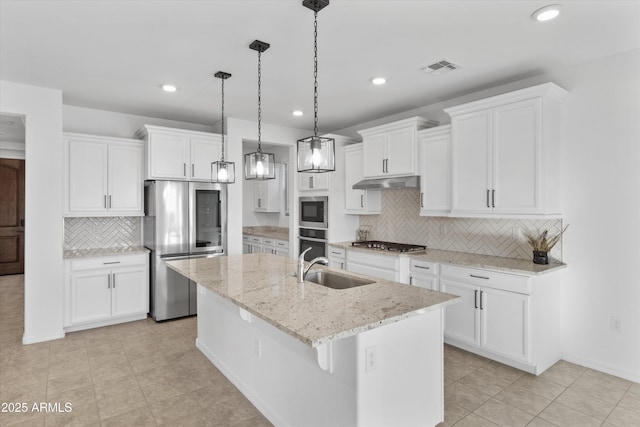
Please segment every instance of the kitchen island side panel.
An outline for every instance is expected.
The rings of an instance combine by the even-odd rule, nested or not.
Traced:
[[[204,287],[198,285],[198,331],[197,346],[214,365],[276,426],[304,426],[435,425],[443,420],[443,382],[441,309],[326,344],[330,347],[331,373],[319,366],[317,350],[288,335]],[[377,359],[375,368],[367,372],[365,354],[374,346]]]

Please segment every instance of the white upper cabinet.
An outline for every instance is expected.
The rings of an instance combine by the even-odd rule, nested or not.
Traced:
[[[357,132],[363,137],[364,155],[364,178],[381,178],[394,176],[413,175],[418,175],[417,148],[417,132],[421,129],[437,125],[438,123],[418,117],[407,119]]]
[[[143,216],[143,172],[144,142],[137,140],[66,133],[63,136],[64,154],[64,216]]]
[[[552,83],[540,85],[444,110],[451,115],[452,151],[452,201],[451,214],[456,216],[549,217],[561,215],[559,195],[560,175],[559,157],[562,134],[562,101],[568,92]]]
[[[450,202],[451,180],[450,166],[451,158],[451,150],[450,125],[446,125],[423,130],[418,132],[419,146],[420,201],[420,216],[443,216],[449,214],[451,206]]]
[[[299,191],[329,190],[329,181],[331,173],[320,173],[302,172],[298,173],[299,181]]]
[[[221,135],[208,133],[145,125],[136,135],[147,140],[147,149],[146,162],[147,168],[146,179],[163,179],[197,181],[211,181],[211,163],[221,159],[222,141]]]
[[[381,191],[377,190],[369,190],[353,189],[353,185],[362,180],[364,167],[363,158],[363,144],[353,144],[344,147],[345,158],[345,212],[348,214],[379,214],[381,211]]]
[[[281,177],[282,173],[282,167],[280,164],[276,164],[276,168],[275,179],[263,180],[253,180],[254,196],[254,212],[281,212],[281,196],[284,191],[282,184],[283,181]]]

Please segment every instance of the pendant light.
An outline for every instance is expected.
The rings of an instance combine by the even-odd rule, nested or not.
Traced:
[[[275,157],[273,153],[264,153],[261,149],[261,54],[269,48],[270,44],[257,40],[250,44],[249,48],[258,52],[258,148],[256,152],[250,153],[245,155],[245,179],[250,180],[254,179],[259,180],[275,179]]]
[[[221,113],[222,130],[221,160],[211,163],[211,182],[216,183],[235,183],[235,162],[226,162],[224,158],[225,152],[225,138],[224,103],[224,86],[225,80],[231,77],[231,74],[219,70],[214,76],[221,79],[222,89],[221,88],[222,104]]]
[[[335,171],[335,140],[332,138],[322,137],[318,136],[318,82],[317,78],[318,72],[317,37],[317,15],[320,10],[329,5],[329,0],[304,0],[302,5],[314,11],[314,135],[297,141],[297,154],[298,172],[314,172],[319,173]]]

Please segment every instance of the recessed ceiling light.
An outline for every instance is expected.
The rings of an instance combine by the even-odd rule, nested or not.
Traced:
[[[296,110],[291,113],[295,116],[302,116],[304,114],[303,111],[299,110]]]
[[[386,81],[387,80],[383,77],[374,77],[376,78],[372,78],[371,81],[374,85],[381,85],[385,83]]]
[[[560,13],[561,5],[548,5],[537,10],[532,13],[531,18],[536,21],[548,21],[553,19],[557,17]]]
[[[169,84],[164,84],[162,87],[163,90],[167,92],[174,92],[178,89],[174,86]]]

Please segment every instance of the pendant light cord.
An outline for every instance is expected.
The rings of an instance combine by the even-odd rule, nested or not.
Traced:
[[[262,51],[258,50],[258,152],[261,153],[261,52]]]
[[[317,50],[318,52],[317,43],[318,34],[317,29],[317,11],[314,11],[314,136],[318,136],[318,78],[317,80],[318,72],[318,57]]]
[[[225,132],[224,111],[224,98],[225,100],[224,91],[224,86],[225,78],[222,78],[222,93],[221,91],[222,99],[222,146],[221,157],[221,161],[224,162],[224,157],[225,151],[224,153],[225,141]]]

